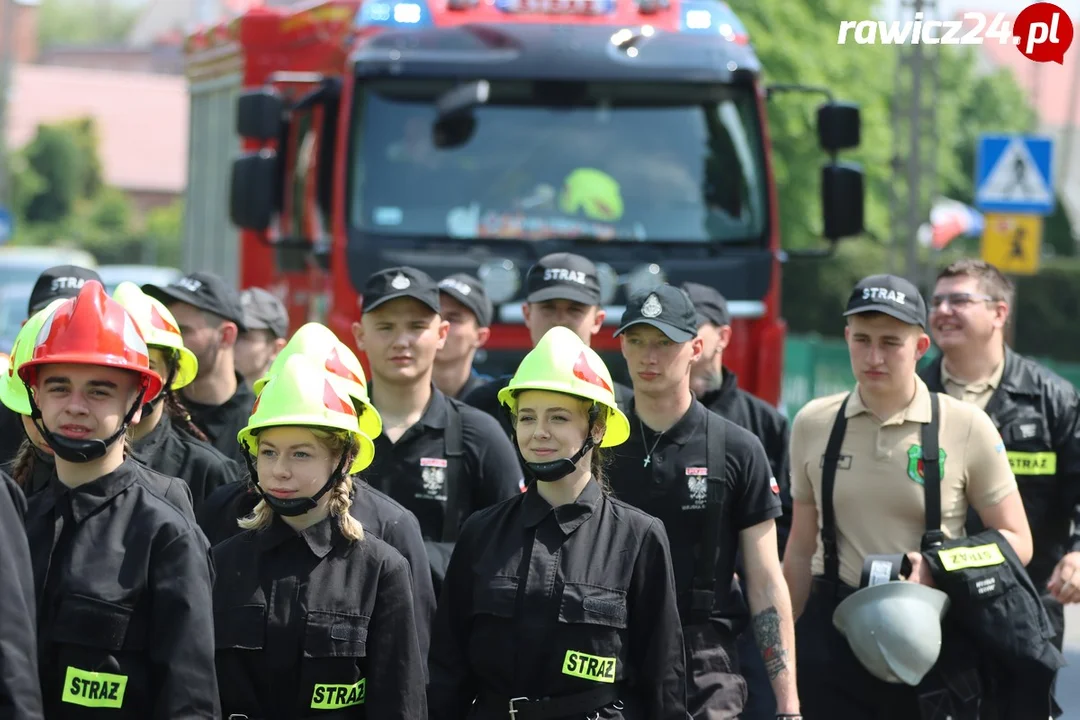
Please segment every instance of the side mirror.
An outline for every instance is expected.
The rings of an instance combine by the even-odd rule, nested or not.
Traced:
[[[817,109],[817,127],[819,143],[822,149],[830,153],[834,153],[844,150],[858,147],[861,141],[861,128],[860,111],[858,105],[851,103],[829,101]]]
[[[264,142],[280,138],[284,102],[276,89],[270,87],[246,91],[240,94],[237,103],[236,130],[241,137],[253,139]]]
[[[278,158],[274,151],[267,149],[244,153],[234,160],[230,179],[230,219],[239,228],[262,233],[269,228],[274,210],[274,190]]]
[[[824,235],[830,242],[864,233],[864,173],[859,165],[851,163],[831,163],[822,167],[821,185]]]

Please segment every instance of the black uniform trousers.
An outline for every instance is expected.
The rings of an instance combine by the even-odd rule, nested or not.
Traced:
[[[843,584],[834,585],[822,578],[814,578],[811,592],[802,615],[796,623],[796,656],[798,664],[798,689],[802,713],[805,720],[919,720],[920,713],[914,688],[905,684],[893,684],[882,681],[869,673],[853,654],[847,641],[833,625],[832,618],[837,605],[855,590]]]

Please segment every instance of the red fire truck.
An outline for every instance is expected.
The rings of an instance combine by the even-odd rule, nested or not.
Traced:
[[[278,293],[288,305],[293,327],[316,319],[351,343],[350,324],[359,316],[358,291],[367,275],[381,267],[410,264],[438,278],[465,271],[482,279],[498,311],[480,370],[510,371],[531,344],[521,320],[525,272],[540,256],[567,250],[590,257],[599,267],[608,323],[593,345],[604,354],[618,352],[612,333],[629,293],[662,282],[702,282],[718,288],[730,301],[735,335],[725,359],[744,387],[773,403],[779,402],[785,326],[779,314],[782,253],[766,109],[772,91],[799,89],[828,95],[818,112],[818,142],[828,157],[821,175],[824,233],[829,243],[863,232],[863,176],[858,166],[839,161],[836,154],[859,143],[859,110],[814,88],[764,86],[761,66],[739,20],[725,3],[714,0],[333,0],[297,7],[256,9],[190,36],[186,51],[192,106],[185,259],[189,269],[208,269]]]

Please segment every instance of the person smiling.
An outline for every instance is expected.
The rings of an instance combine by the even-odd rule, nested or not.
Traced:
[[[150,369],[148,348],[133,319],[96,281],[87,281],[76,298],[61,303],[41,325],[32,357],[16,370],[30,391],[30,416],[55,455],[56,476],[28,501],[26,523],[38,602],[39,668],[46,718],[98,718],[106,711],[115,718],[220,718],[213,661],[209,546],[194,522],[153,489],[153,473],[127,456],[124,438],[131,425],[139,421],[144,404],[162,390],[163,380]]]
[[[432,720],[481,720],[510,717],[686,720],[683,643],[668,542],[661,522],[611,497],[605,483],[601,450],[624,443],[630,431],[626,416],[617,408],[611,376],[601,359],[569,328],[553,327],[526,357],[498,398],[511,414],[518,451],[533,479],[525,493],[474,514],[466,522],[450,560],[434,626],[430,655],[428,703]]]
[[[248,423],[237,435],[261,500],[240,524],[246,531],[214,547],[213,558],[220,577],[214,588],[216,660],[224,716],[267,719],[318,717],[422,720],[425,716],[425,674],[414,615],[409,564],[401,554],[370,533],[350,514],[354,491],[353,476],[369,466],[376,451],[370,437],[361,432],[356,407],[339,378],[325,371],[321,362],[297,353],[262,387]]]

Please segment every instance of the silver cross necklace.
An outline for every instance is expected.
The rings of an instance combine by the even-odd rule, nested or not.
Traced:
[[[644,424],[639,422],[639,428],[641,435],[643,445],[643,449],[646,449],[646,455],[642,466],[648,468],[651,462],[651,457],[664,433],[665,432],[660,432],[657,436],[653,444],[651,449],[648,449],[644,433]]]

